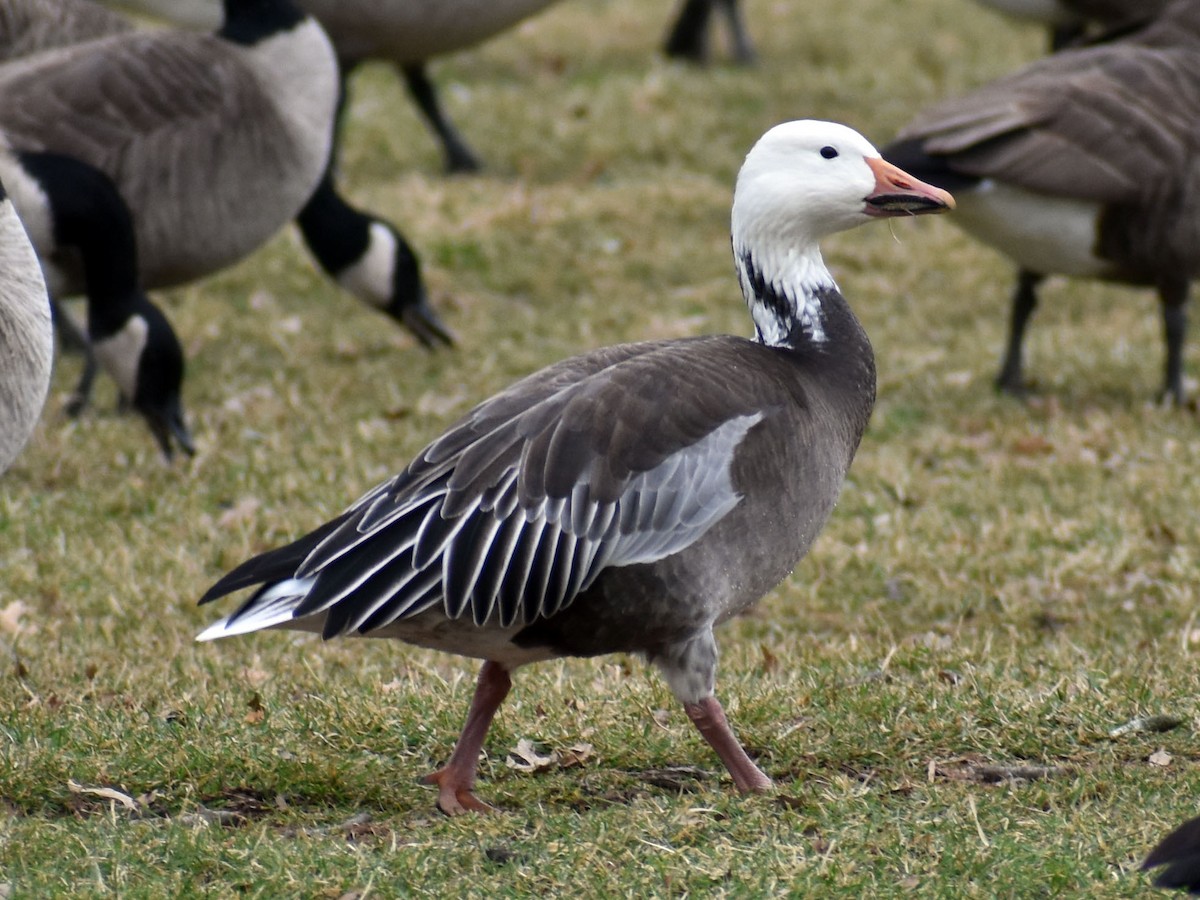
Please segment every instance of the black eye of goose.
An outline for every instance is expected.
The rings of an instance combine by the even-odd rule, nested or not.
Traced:
[[[822,157],[826,159],[832,159],[838,156],[839,154],[838,150],[832,146],[825,146],[819,151]]]

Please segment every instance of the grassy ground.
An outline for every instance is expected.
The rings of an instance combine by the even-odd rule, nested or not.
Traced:
[[[652,672],[631,659],[549,664],[522,673],[488,740],[480,791],[506,813],[446,820],[416,778],[447,758],[470,696],[474,665],[401,646],[270,634],[200,646],[191,638],[215,613],[194,607],[203,588],[240,559],[316,525],[394,469],[468,406],[534,367],[604,342],[749,328],[727,254],[730,188],[742,156],[759,133],[785,117],[835,117],[882,143],[920,106],[1036,57],[1045,40],[958,0],[746,1],[762,61],[754,71],[676,67],[656,55],[669,4],[572,0],[486,47],[438,66],[450,109],[491,167],[482,178],[442,179],[437,152],[388,70],[368,69],[358,78],[344,169],[349,194],[399,222],[423,256],[434,301],[461,339],[458,350],[433,355],[317,277],[291,233],[224,275],[162,297],[188,348],[187,400],[200,451],[194,460],[164,468],[139,422],[114,414],[111,387],[79,422],[57,413],[79,363],[60,358],[52,403],[36,438],[0,489],[0,896],[346,896],[685,895],[1128,897],[1148,891],[1136,864],[1164,829],[1197,811],[1197,567],[1200,448],[1195,414],[1155,408],[1162,346],[1150,295],[1080,284],[1048,286],[1028,348],[1039,394],[1027,407],[992,393],[1012,273],[941,219],[873,226],[829,241],[826,256],[877,346],[880,403],[833,519],[807,561],[751,615],[725,628],[719,690],[742,739],[779,784],[772,795],[742,799]],[[522,738],[563,757],[534,774],[507,765]],[[1174,717],[1171,731],[1112,729],[1149,715]],[[1010,767],[1036,767],[1034,780],[1005,779]]]

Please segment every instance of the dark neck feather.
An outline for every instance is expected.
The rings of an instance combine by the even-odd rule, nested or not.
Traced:
[[[755,321],[757,342],[785,351],[831,391],[862,407],[854,417],[854,426],[860,434],[872,409],[875,395],[876,377],[873,351],[867,335],[822,262],[818,252],[806,258],[789,258],[790,276],[769,277],[751,252],[744,251],[736,255],[739,280]]]

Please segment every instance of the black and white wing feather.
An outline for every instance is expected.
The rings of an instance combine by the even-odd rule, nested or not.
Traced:
[[[353,631],[367,633],[438,606],[448,618],[509,627],[553,615],[590,587],[605,568],[652,562],[686,549],[741,500],[733,481],[732,461],[739,444],[764,415],[752,393],[732,391],[723,350],[738,339],[706,338],[694,341],[617,346],[547,368],[481,405],[424,450],[404,472],[372,490],[338,518],[291,545],[250,560],[226,576],[201,599],[203,603],[250,584],[264,584],[237,612],[200,635],[201,639],[236,634],[323,614],[325,637]],[[711,344],[711,353],[697,352],[700,341]]]

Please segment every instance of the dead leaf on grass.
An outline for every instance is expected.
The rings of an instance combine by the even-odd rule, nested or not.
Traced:
[[[86,787],[71,779],[67,783],[68,788],[72,793],[97,797],[119,803],[127,809],[135,811],[139,808],[134,798],[128,794],[110,787]]]
[[[555,751],[551,751],[547,754],[539,751],[536,744],[527,738],[521,738],[515,748],[509,751],[506,761],[507,767],[529,774],[547,770],[556,767],[559,761],[559,754]]]
[[[1173,760],[1172,755],[1161,748],[1149,756],[1148,761],[1151,765],[1159,767],[1166,767],[1170,766]]]
[[[583,765],[594,756],[594,747],[589,743],[577,743],[559,752],[558,757],[559,768],[568,768]]]

